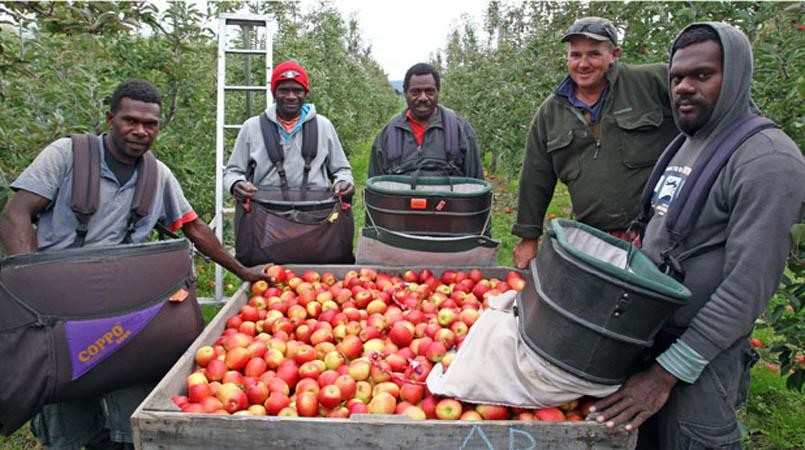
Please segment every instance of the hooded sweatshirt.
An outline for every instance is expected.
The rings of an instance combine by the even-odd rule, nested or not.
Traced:
[[[249,118],[243,123],[228,163],[224,170],[223,183],[226,190],[232,193],[232,187],[236,182],[246,180],[246,172],[250,161],[256,162],[253,184],[257,186],[280,186],[280,177],[267,152],[263,138],[260,123],[260,115]],[[304,122],[316,120],[318,128],[318,153],[311,163],[308,184],[313,187],[327,188],[331,182],[345,181],[354,185],[351,168],[332,123],[325,117],[317,113],[314,104],[306,104],[307,112],[300,120],[298,127]],[[284,167],[289,186],[293,188],[302,187],[304,160],[302,156],[303,132],[301,128],[289,135],[282,128],[277,119],[276,104],[272,104],[266,111],[269,121],[280,130],[282,149],[284,153]]]
[[[702,360],[699,368],[681,379],[690,382],[695,380],[706,363],[740,339],[745,339],[751,331],[755,320],[765,308],[779,283],[792,242],[790,232],[792,225],[801,221],[805,212],[805,161],[796,144],[781,130],[775,128],[761,131],[743,143],[732,156],[715,181],[691,233],[671,254],[679,258],[685,253],[705,250],[681,262],[686,274],[684,283],[692,293],[690,300],[673,315],[666,325],[666,331],[681,337],[657,361],[668,369],[667,362],[685,355]],[[748,112],[751,106],[750,89],[752,74],[751,44],[743,33],[731,26],[721,23],[708,22],[704,24],[714,29],[719,36],[722,47],[723,76],[718,99],[708,122],[689,136],[671,162],[655,188],[652,203],[654,214],[646,229],[643,249],[657,264],[661,261],[660,252],[668,247],[669,235],[666,226],[667,211],[675,207],[674,200],[701,151],[723,129]]]

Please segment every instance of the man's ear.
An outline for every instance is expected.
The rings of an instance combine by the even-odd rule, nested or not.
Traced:
[[[106,114],[106,123],[108,127],[111,127],[111,123],[114,117],[114,113],[110,111],[109,110]]]
[[[612,54],[614,59],[616,59],[620,56],[621,52],[621,48],[620,47],[616,47],[612,49]]]

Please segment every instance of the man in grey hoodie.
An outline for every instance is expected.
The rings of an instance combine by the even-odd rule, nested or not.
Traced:
[[[745,400],[752,355],[748,341],[755,319],[761,314],[778,285],[791,244],[790,228],[803,219],[805,208],[805,160],[797,146],[782,130],[771,128],[760,131],[741,144],[717,176],[689,236],[672,249],[670,255],[680,261],[685,274],[684,283],[692,292],[690,301],[672,316],[656,340],[653,360],[648,367],[630,377],[618,392],[596,403],[592,411],[601,413],[597,420],[611,427],[623,424],[632,431],[651,418],[641,429],[638,448],[669,449],[694,448],[740,448],[741,436],[735,416],[736,406]],[[751,111],[752,54],[749,39],[736,28],[722,23],[709,22],[690,25],[675,39],[671,54],[669,86],[675,122],[686,138],[655,187],[652,202],[653,215],[647,227],[642,249],[658,264],[671,239],[665,220],[669,210],[679,206],[673,202],[692,169],[703,163],[697,158],[708,143],[723,130]]]

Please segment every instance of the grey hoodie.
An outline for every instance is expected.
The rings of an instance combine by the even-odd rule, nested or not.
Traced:
[[[779,129],[767,129],[753,136],[740,146],[716,179],[692,232],[671,254],[675,255],[706,248],[702,254],[689,258],[682,263],[686,276],[684,283],[692,292],[691,300],[671,318],[666,328],[675,334],[681,334],[681,340],[708,361],[750,333],[754,322],[766,306],[777,287],[791,246],[790,230],[792,225],[801,221],[805,212],[805,163],[801,152],[793,141]],[[723,51],[723,77],[718,99],[709,121],[686,140],[684,144],[668,167],[690,165],[709,141],[722,129],[750,110],[750,89],[752,74],[751,44],[743,33],[726,24],[707,22],[719,35]],[[655,213],[647,227],[642,249],[656,262],[660,262],[659,252],[667,247],[669,238],[665,223],[666,216],[655,206]],[[655,190],[655,200],[662,195],[662,179]],[[672,199],[669,208],[675,207]]]

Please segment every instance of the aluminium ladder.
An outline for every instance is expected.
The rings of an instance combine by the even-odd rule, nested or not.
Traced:
[[[216,150],[215,215],[210,225],[219,241],[224,245],[224,214],[232,215],[234,208],[224,206],[225,193],[223,187],[223,177],[225,146],[225,130],[239,130],[242,124],[227,124],[225,116],[226,98],[227,93],[238,92],[246,92],[249,99],[248,93],[264,91],[266,96],[266,109],[273,101],[269,84],[272,67],[272,42],[273,28],[269,16],[234,13],[219,15],[217,63],[217,99],[216,122]],[[262,28],[265,30],[265,48],[251,49],[251,39],[244,39],[246,48],[234,48],[229,46],[227,38],[227,28],[231,26],[239,26],[245,37],[250,30]],[[246,55],[246,81],[244,85],[226,85],[226,60],[228,55]],[[261,56],[265,57],[265,82],[258,86],[251,85],[249,78],[249,55]],[[224,303],[223,292],[223,268],[216,263],[215,270],[215,297],[211,299],[207,298],[200,299],[201,304],[220,304]],[[247,116],[252,115],[251,111],[247,111]]]

